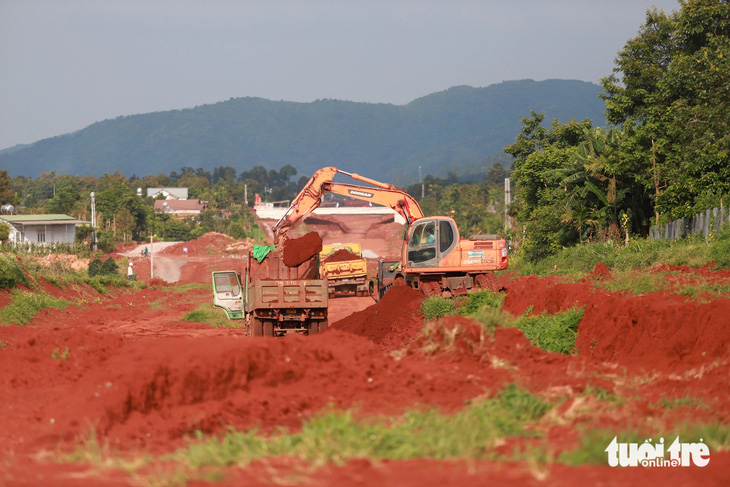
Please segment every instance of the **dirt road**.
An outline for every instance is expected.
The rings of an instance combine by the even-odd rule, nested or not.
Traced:
[[[180,244],[180,242],[156,242],[151,246],[148,244],[143,244],[120,254],[129,257],[136,258],[135,264],[138,268],[134,270],[140,278],[138,273],[143,272],[145,276],[156,277],[170,283],[180,282],[181,276],[181,269],[186,264],[186,260],[182,259],[168,257],[160,254],[166,248]],[[146,249],[152,249],[152,253],[142,258],[142,252]],[[145,269],[141,270],[146,265],[150,270]]]

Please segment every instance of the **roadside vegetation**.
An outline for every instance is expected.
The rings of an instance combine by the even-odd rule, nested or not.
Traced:
[[[113,289],[123,288],[137,290],[146,287],[146,283],[135,281],[128,281],[119,271],[117,264],[111,258],[104,262],[99,261],[90,272],[74,271],[62,271],[58,269],[37,265],[26,266],[24,261],[16,254],[0,254],[0,292],[6,291],[9,295],[9,302],[0,309],[0,325],[18,324],[22,326],[31,322],[38,311],[47,308],[65,309],[69,304],[82,305],[81,301],[72,302],[51,295],[43,291],[41,280],[48,282],[60,290],[69,287],[88,286],[101,294],[108,294]]]
[[[530,316],[531,308],[523,316],[515,317],[501,309],[504,296],[487,291],[482,291],[455,299],[435,297],[424,300],[421,307],[427,322],[423,332],[427,342],[426,350],[430,353],[442,348],[452,346],[458,330],[447,332],[438,320],[446,316],[460,315],[475,319],[489,335],[493,336],[497,327],[515,327],[521,330],[532,344],[549,352],[568,354],[573,353],[577,336],[578,325],[583,315],[583,310],[578,308],[550,315],[545,313],[535,316]]]
[[[244,323],[243,320],[229,320],[224,311],[216,307],[211,303],[203,303],[195,309],[187,313],[183,316],[182,321],[186,321],[200,323],[205,323],[212,327],[235,328],[243,327]]]
[[[707,266],[715,270],[730,268],[730,226],[729,225],[707,242],[701,237],[691,237],[675,240],[647,239],[641,238],[631,239],[627,244],[617,243],[613,241],[586,243],[560,249],[553,254],[541,260],[533,262],[520,253],[510,260],[510,271],[523,275],[535,274],[542,276],[558,274],[577,278],[591,272],[597,264],[603,263],[613,271],[626,271],[647,269],[659,264],[696,267]]]

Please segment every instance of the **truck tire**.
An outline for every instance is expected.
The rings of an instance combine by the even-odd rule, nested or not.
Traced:
[[[319,329],[319,322],[315,321],[311,321],[309,324],[308,330],[308,334],[311,335],[318,333]]]
[[[250,329],[251,336],[255,337],[259,337],[263,336],[263,324],[261,320],[255,317],[254,316],[251,320],[251,331]]]
[[[328,320],[326,319],[324,320],[319,322],[318,326],[318,330],[320,333],[324,331],[328,328]]]
[[[268,337],[273,337],[274,335],[274,323],[271,321],[267,321],[263,323],[263,336]]]

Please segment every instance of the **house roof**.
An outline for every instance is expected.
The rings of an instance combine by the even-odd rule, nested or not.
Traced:
[[[63,214],[36,214],[32,215],[4,215],[0,216],[0,220],[3,220],[11,224],[36,225],[44,225],[77,224],[90,224],[90,222],[76,219],[76,218]]]
[[[157,200],[153,203],[156,210],[171,211],[189,211],[194,210],[201,211],[207,207],[207,201],[203,201],[198,199],[192,200]]]

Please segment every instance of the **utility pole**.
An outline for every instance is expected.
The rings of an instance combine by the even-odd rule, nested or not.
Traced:
[[[505,229],[511,229],[511,223],[510,219],[508,215],[508,209],[511,202],[511,189],[510,178],[505,178],[505,188],[504,186],[505,194]]]
[[[247,188],[247,184],[244,184],[244,195],[245,205],[248,206]]]
[[[419,164],[419,182],[421,185],[421,198],[422,200],[425,196],[425,188],[422,180],[421,171],[421,167]]]
[[[153,261],[154,257],[153,244],[153,235],[151,235],[150,238],[150,279],[154,279],[154,270]]]
[[[91,199],[91,203],[92,237],[92,249],[95,250],[97,249],[97,244],[96,221],[95,198],[95,192],[90,192]]]

